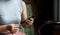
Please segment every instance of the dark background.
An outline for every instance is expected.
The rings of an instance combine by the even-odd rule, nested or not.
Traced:
[[[54,10],[53,12],[54,8],[53,10],[54,4],[54,0],[31,0],[32,9],[33,11],[33,15],[35,15],[37,19],[36,18],[36,23],[42,24],[41,23],[41,22],[50,21],[54,21]]]
[[[33,15],[36,16],[35,22],[34,23],[35,30],[37,32],[38,29],[40,28],[41,25],[43,25],[46,21],[54,21],[54,11],[53,11],[53,7],[55,6],[53,4],[54,4],[54,0],[31,0],[32,10],[33,11]],[[42,34],[44,34],[44,33],[46,34],[49,33],[51,35],[53,32],[52,31],[53,31],[53,28],[50,26],[48,25],[45,26],[45,27],[43,27],[41,30],[42,30]],[[48,31],[47,33],[46,31]],[[47,30],[48,27],[48,30]],[[46,31],[43,30],[46,30]],[[52,29],[50,30],[50,29]],[[45,32],[43,33],[43,32]],[[47,26],[47,27],[46,26]],[[50,31],[50,32],[49,32]]]

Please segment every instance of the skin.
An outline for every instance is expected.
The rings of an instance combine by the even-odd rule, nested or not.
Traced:
[[[28,18],[23,24],[22,22],[22,26],[25,28],[29,27],[29,26],[33,25],[33,23],[34,19],[32,18],[31,17],[29,21]]]

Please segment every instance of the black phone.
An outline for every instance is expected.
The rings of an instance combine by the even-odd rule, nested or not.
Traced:
[[[36,19],[35,18],[35,16],[32,16],[26,19],[31,20],[30,18]],[[26,20],[22,22],[23,24]]]
[[[36,19],[34,18],[36,17],[32,16],[26,19],[30,20],[30,18]]]

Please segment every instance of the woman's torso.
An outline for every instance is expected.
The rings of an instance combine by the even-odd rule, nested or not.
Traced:
[[[20,21],[21,19],[22,7],[22,0],[7,0],[9,1],[3,0],[4,1],[1,0],[0,3],[0,18],[3,20],[0,20],[1,21],[0,24],[2,23],[3,24],[15,23]]]

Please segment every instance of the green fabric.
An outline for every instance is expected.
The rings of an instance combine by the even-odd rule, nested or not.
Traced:
[[[26,4],[27,10],[27,16],[29,17],[33,15],[32,11],[31,4]]]
[[[21,25],[21,31],[25,33],[27,34],[25,35],[34,35],[34,28],[35,27],[31,26],[27,28],[23,28]]]

